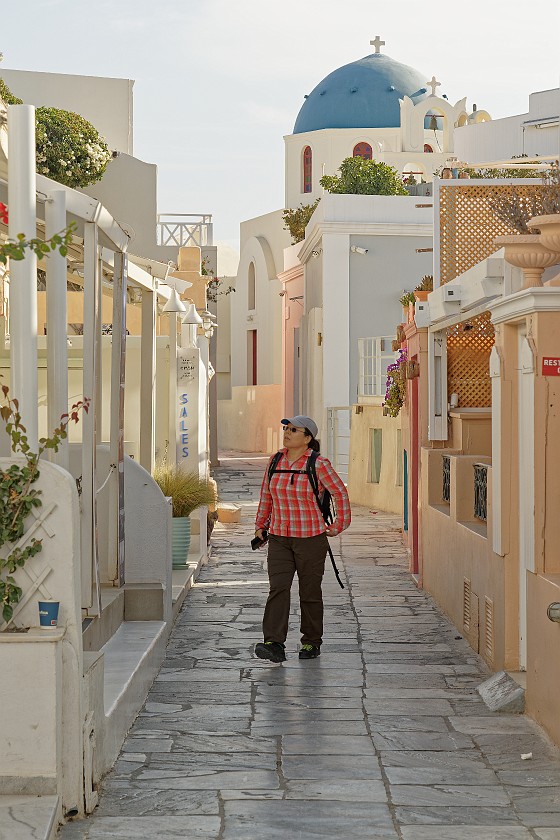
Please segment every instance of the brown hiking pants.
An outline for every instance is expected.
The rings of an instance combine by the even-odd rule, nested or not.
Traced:
[[[274,641],[284,644],[288,633],[291,585],[296,571],[298,575],[301,617],[300,627],[302,644],[321,645],[323,630],[323,603],[321,586],[323,577],[328,543],[326,533],[315,536],[303,538],[269,535],[268,560],[268,571],[270,590],[264,613],[263,624],[264,641]]]

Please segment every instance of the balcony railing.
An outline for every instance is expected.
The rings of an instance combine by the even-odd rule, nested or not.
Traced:
[[[443,454],[442,459],[442,497],[444,502],[450,503],[450,457]]]
[[[485,522],[487,521],[487,485],[488,465],[484,464],[474,464],[474,517]]]
[[[172,246],[176,247],[195,246],[201,247],[213,245],[213,227],[211,214],[157,214],[157,244],[163,246]]]

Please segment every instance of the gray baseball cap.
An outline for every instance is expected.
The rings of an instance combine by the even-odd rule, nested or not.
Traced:
[[[302,416],[298,415],[291,418],[285,418],[281,420],[282,425],[292,424],[293,426],[307,428],[311,433],[314,439],[316,438],[318,431],[318,427],[312,419],[306,416]]]

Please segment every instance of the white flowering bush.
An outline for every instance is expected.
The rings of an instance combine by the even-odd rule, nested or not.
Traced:
[[[93,125],[79,115],[65,110],[47,107],[36,108],[36,138],[37,172],[70,187],[84,187],[101,179],[112,155],[105,142]],[[22,100],[12,94],[4,81],[0,77],[0,99],[8,105],[15,104],[23,104]]]
[[[106,169],[107,164],[111,157],[111,153],[106,144],[93,125],[78,114],[54,108],[37,108],[36,116],[37,171],[69,187],[84,187],[101,179]]]

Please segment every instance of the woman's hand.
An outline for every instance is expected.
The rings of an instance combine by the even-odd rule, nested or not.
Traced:
[[[334,536],[337,534],[333,533],[333,529],[335,528],[334,523],[332,524],[327,526],[326,531],[327,536],[330,537]]]
[[[263,529],[256,529],[255,532],[255,537],[259,539],[259,540],[263,540]]]

